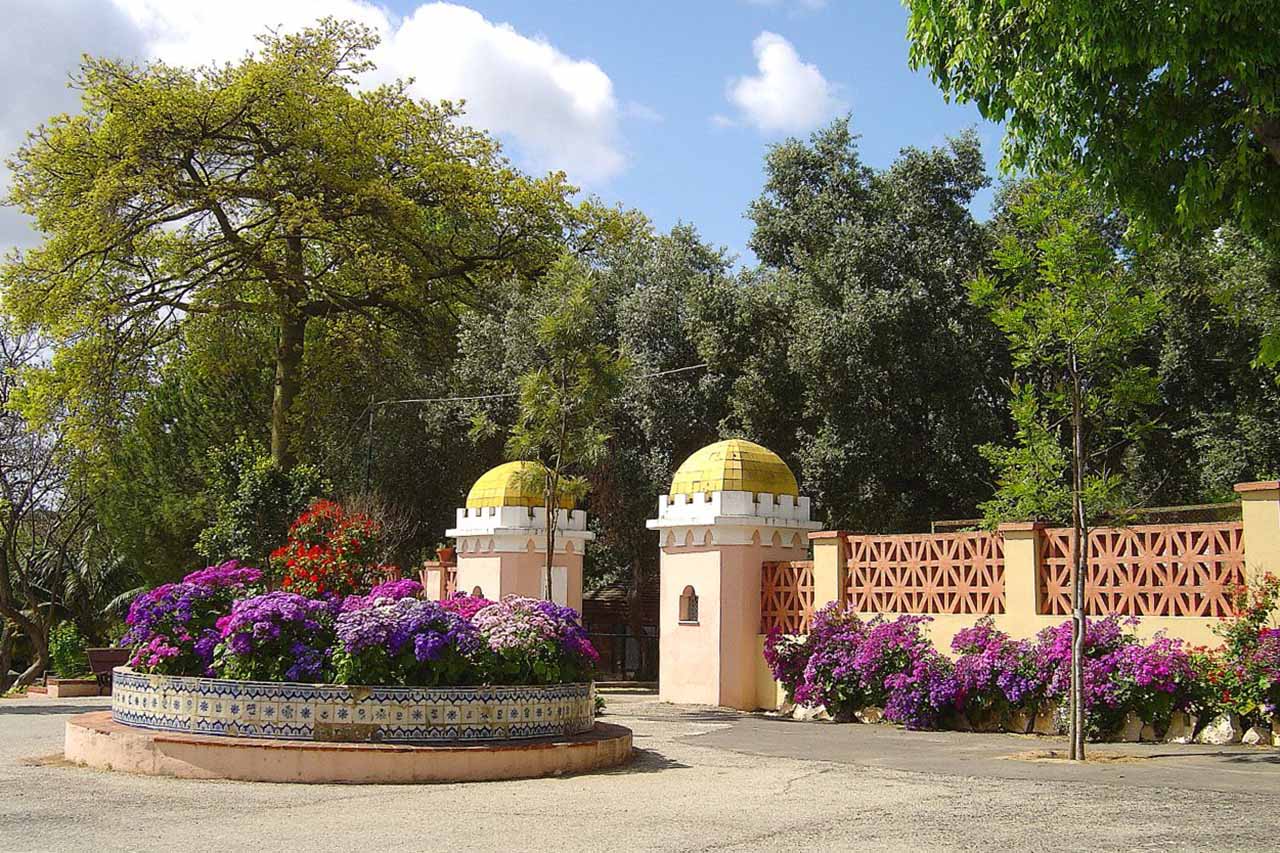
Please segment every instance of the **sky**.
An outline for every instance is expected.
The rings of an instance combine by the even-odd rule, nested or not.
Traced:
[[[661,231],[683,221],[750,264],[748,204],[762,189],[764,156],[771,144],[808,135],[837,116],[850,115],[866,163],[887,167],[904,146],[933,147],[970,126],[978,131],[992,176],[996,175],[1001,128],[981,119],[972,106],[947,104],[924,72],[912,72],[907,64],[906,11],[894,0],[479,0],[462,4],[385,0],[0,0],[0,152],[9,157],[27,131],[54,114],[78,109],[77,94],[66,87],[82,53],[192,65],[235,59],[254,47],[254,35],[269,27],[295,30],[324,14],[360,20],[381,33],[375,77],[412,77],[418,97],[467,99],[469,121],[496,134],[515,163],[530,172],[562,169],[583,192],[645,212]],[[0,207],[0,248],[33,245],[39,238],[17,210]],[[993,196],[989,189],[974,202],[975,215],[986,217]],[[0,192],[8,184],[8,172],[0,167]]]

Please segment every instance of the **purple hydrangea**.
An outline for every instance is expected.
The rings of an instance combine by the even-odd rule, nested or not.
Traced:
[[[218,620],[221,641],[216,656],[218,673],[227,678],[266,681],[316,682],[324,680],[327,659],[332,642],[333,605],[331,601],[310,599],[295,593],[276,591],[237,601],[228,615]]]
[[[468,657],[481,650],[482,642],[475,626],[434,602],[411,598],[394,598],[369,596],[363,606],[343,610],[336,620],[335,676],[341,683],[396,683],[429,684],[456,683],[466,675]]]
[[[175,675],[212,676],[214,649],[220,639],[215,622],[230,609],[233,599],[250,590],[261,581],[262,573],[258,570],[230,561],[188,574],[181,582],[166,584],[139,595],[132,601],[126,621],[127,629],[121,643],[134,649],[129,665],[141,671]]]
[[[547,683],[588,679],[598,656],[575,610],[544,600],[509,596],[476,612],[471,621],[479,631],[491,654],[486,659],[492,680],[513,683]]]

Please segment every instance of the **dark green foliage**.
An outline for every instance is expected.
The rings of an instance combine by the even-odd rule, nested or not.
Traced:
[[[90,672],[86,651],[87,643],[73,621],[63,621],[50,632],[49,643],[50,662],[54,673],[60,678],[74,678],[83,676]]]
[[[199,534],[195,547],[211,564],[235,558],[266,571],[270,553],[285,542],[290,524],[315,498],[324,496],[330,489],[317,467],[307,464],[298,464],[286,471],[281,469],[269,454],[242,436],[234,443],[211,454],[210,492],[213,506],[213,522]]]
[[[704,317],[730,317],[733,332],[709,337],[703,353],[713,362],[736,366],[730,424],[781,453],[797,466],[804,492],[816,498],[828,525],[863,530],[922,530],[930,519],[968,514],[990,492],[978,446],[1007,435],[1003,379],[1008,368],[1000,335],[984,314],[968,302],[965,282],[986,252],[986,236],[968,208],[975,192],[988,183],[977,138],[968,133],[935,150],[904,149],[893,166],[880,172],[862,165],[847,121],[838,121],[805,143],[791,139],[767,155],[765,192],[749,209],[756,226],[751,243],[767,266],[742,284],[704,297]]]

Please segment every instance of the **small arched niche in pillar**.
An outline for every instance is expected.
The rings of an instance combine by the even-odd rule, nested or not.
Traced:
[[[686,585],[680,597],[679,604],[679,622],[683,624],[698,624],[699,620],[698,610],[699,606],[697,593],[692,585]]]
[[[485,597],[482,588],[478,585],[472,589],[471,595],[475,597]]]

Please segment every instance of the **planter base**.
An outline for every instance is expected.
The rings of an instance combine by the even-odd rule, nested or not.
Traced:
[[[141,730],[113,722],[108,711],[75,716],[66,723],[65,759],[91,768],[179,778],[298,783],[391,784],[482,781],[530,778],[589,772],[629,763],[632,756],[632,733],[628,728],[598,722],[591,731],[576,736],[467,746],[436,746],[328,743],[191,735]]]
[[[47,678],[46,683],[46,695],[50,698],[68,698],[96,696],[100,695],[100,689],[96,678],[78,679]]]

